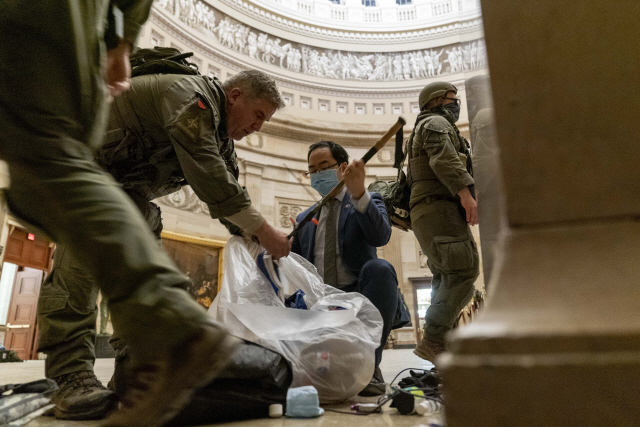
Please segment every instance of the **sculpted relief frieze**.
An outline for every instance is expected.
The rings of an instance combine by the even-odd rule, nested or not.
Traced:
[[[298,215],[309,207],[300,204],[288,202],[277,200],[278,204],[277,219],[278,225],[283,228],[293,228],[292,218],[294,221]]]
[[[245,142],[246,142],[248,146],[255,148],[262,149],[264,146],[264,138],[262,134],[252,134],[254,135],[249,135],[245,137]]]
[[[487,66],[485,41],[481,39],[448,45],[440,48],[386,53],[370,53],[350,52],[313,47],[278,38],[255,29],[229,17],[200,0],[159,0],[157,5],[168,11],[193,29],[202,33],[213,42],[260,62],[271,64],[291,71],[319,77],[343,80],[378,81],[393,81],[431,78],[443,75],[485,68]]]
[[[190,186],[184,186],[178,191],[158,199],[154,202],[167,206],[199,214],[209,215],[209,211],[208,206],[197,197]]]
[[[394,153],[391,149],[387,148],[383,148],[376,153],[378,160],[382,163],[393,163],[394,157]]]

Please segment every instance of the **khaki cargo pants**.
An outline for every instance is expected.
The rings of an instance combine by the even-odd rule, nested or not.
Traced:
[[[452,329],[457,316],[471,299],[474,292],[474,284],[479,274],[479,255],[471,230],[461,212],[461,206],[452,200],[445,199],[435,200],[426,199],[423,203],[427,204],[426,209],[420,209],[422,215],[418,217],[411,216],[412,228],[419,243],[428,260],[428,265],[433,275],[432,283],[431,304],[428,308],[425,318],[425,336],[432,341],[445,342],[446,334]]]
[[[200,324],[206,320],[206,313],[182,288],[189,282],[161,249],[135,205],[114,180],[94,163],[93,151],[101,142],[105,126],[104,78],[100,70],[105,58],[104,46],[97,28],[101,28],[107,2],[13,0],[0,2],[0,157],[9,164],[11,183],[5,194],[8,205],[13,215],[47,235],[71,254],[88,276],[95,278],[100,289],[109,301],[114,328],[123,339],[133,344],[131,350],[143,358],[152,356],[159,349],[179,345],[195,335]],[[82,292],[93,293],[93,286],[86,286]]]

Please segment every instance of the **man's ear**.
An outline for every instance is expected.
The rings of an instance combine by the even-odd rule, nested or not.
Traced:
[[[339,179],[342,179],[344,171],[348,165],[348,163],[347,162],[343,162],[343,163],[339,165],[338,170],[339,175],[340,173]]]
[[[231,90],[228,95],[228,100],[231,105],[233,105],[242,94],[243,93],[241,89],[236,87]]]

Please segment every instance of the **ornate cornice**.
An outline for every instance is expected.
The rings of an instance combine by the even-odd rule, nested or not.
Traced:
[[[285,139],[298,142],[313,143],[323,139],[331,140],[343,146],[358,147],[365,147],[373,145],[387,129],[383,126],[377,125],[359,125],[353,124],[354,130],[337,129],[329,123],[323,124],[317,124],[306,122],[301,124],[300,120],[289,120],[273,117],[271,121],[263,123],[262,132]]]

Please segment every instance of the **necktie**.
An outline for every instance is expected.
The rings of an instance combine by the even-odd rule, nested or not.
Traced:
[[[336,247],[336,225],[337,217],[336,213],[338,200],[333,199],[325,206],[328,208],[327,219],[325,227],[324,265],[324,280],[326,284],[337,287]]]

